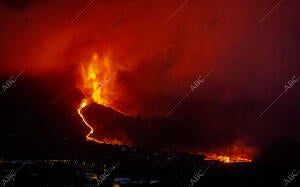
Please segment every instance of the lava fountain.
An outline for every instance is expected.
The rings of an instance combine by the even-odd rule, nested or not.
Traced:
[[[82,63],[81,68],[81,76],[83,81],[80,87],[85,96],[82,100],[77,110],[78,115],[79,115],[84,123],[90,130],[86,137],[87,141],[93,141],[97,143],[117,144],[119,145],[124,144],[118,140],[109,138],[105,138],[102,140],[92,137],[94,132],[94,128],[88,123],[84,116],[82,112],[86,107],[92,103],[96,103],[102,105],[112,108],[116,110],[113,105],[109,98],[112,98],[113,92],[108,89],[109,85],[107,84],[112,84],[116,74],[112,72],[112,69],[110,64],[110,60],[108,56],[103,57],[100,59],[98,55],[94,54],[91,59],[88,63]],[[85,64],[89,64],[86,68]]]

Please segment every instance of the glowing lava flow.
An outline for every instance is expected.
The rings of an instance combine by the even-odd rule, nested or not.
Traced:
[[[85,119],[81,111],[82,111],[82,109],[86,107],[87,105],[88,107],[88,103],[87,99],[83,99],[78,109],[77,110],[77,111],[79,115],[82,119],[86,126],[89,127],[90,131],[86,136],[87,141],[93,141],[99,143],[104,143],[104,142],[92,137],[89,136],[94,133],[94,131],[93,127],[89,125],[89,124]]]
[[[90,130],[88,134],[86,136],[86,140],[89,141],[93,141],[97,143],[104,144],[102,143],[117,145],[121,145],[126,144],[116,139],[114,139],[104,138],[103,141],[100,140],[96,138],[91,137],[91,136],[94,132],[94,130],[92,126],[88,123],[84,117],[83,113],[82,115],[82,110],[89,105],[89,103],[87,99],[83,99],[78,109],[77,110],[78,115],[79,115],[84,123]]]
[[[243,145],[234,145],[226,147],[222,150],[220,150],[216,153],[210,153],[212,152],[207,153],[203,153],[205,156],[205,160],[216,160],[225,163],[229,164],[231,163],[235,163],[252,162],[252,158],[254,153],[254,148],[252,147],[247,146]]]
[[[217,160],[224,163],[233,163],[248,162],[252,162],[252,160],[250,159],[244,158],[237,156],[228,156],[213,154],[210,154],[206,155],[205,161],[206,160]]]
[[[97,54],[94,54],[88,63],[84,62],[81,68],[82,83],[80,86],[81,91],[83,92],[86,97],[82,100],[77,110],[78,115],[79,115],[84,123],[90,130],[86,137],[87,141],[93,141],[97,143],[118,144],[118,145],[125,144],[117,139],[109,138],[104,137],[102,141],[96,138],[90,137],[94,132],[94,128],[88,123],[83,114],[82,110],[92,103],[103,105],[108,107],[113,108],[112,105],[111,98],[114,98],[116,92],[113,92],[111,88],[114,81],[115,75],[112,70],[112,68],[109,57],[105,56],[100,59]]]

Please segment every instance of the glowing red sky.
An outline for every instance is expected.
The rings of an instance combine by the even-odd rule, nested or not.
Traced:
[[[296,117],[284,118],[286,114],[295,114],[299,109],[299,100],[295,99],[299,91],[298,85],[294,89],[266,114],[265,119],[256,121],[256,117],[283,91],[284,85],[294,75],[300,75],[299,64],[300,60],[299,49],[300,36],[299,9],[300,2],[296,0],[282,1],[261,23],[259,22],[279,1],[269,0],[216,1],[204,0],[189,0],[171,19],[170,17],[185,0],[151,0],[145,1],[135,0],[96,0],[84,12],[83,10],[91,1],[86,0],[70,1],[36,0],[34,1],[15,1],[11,4],[4,0],[0,5],[0,57],[0,75],[11,75],[26,69],[25,75],[38,77],[53,72],[73,74],[71,70],[82,59],[94,52],[112,54],[114,66],[119,70],[120,91],[124,92],[124,99],[119,101],[123,107],[129,110],[139,111],[139,115],[165,115],[186,93],[195,79],[200,75],[204,75],[212,69],[215,70],[196,91],[174,111],[174,117],[191,119],[205,125],[209,132],[221,136],[218,132],[228,132],[238,134],[249,132],[259,136],[288,136],[296,137]],[[283,130],[279,124],[290,123]],[[74,20],[82,10],[81,16]]]

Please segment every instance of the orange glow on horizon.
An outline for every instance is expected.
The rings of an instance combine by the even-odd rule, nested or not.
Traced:
[[[252,162],[252,160],[247,158],[244,158],[239,156],[235,156],[219,155],[214,153],[212,154],[206,154],[205,160],[215,160],[225,163],[235,163],[248,162]]]
[[[215,153],[210,152],[201,154],[205,155],[205,160],[216,160],[221,162],[230,164],[231,163],[232,163],[253,162],[252,158],[254,153],[254,149],[255,148],[242,145],[233,145],[228,147],[223,149],[224,150],[213,152]]]

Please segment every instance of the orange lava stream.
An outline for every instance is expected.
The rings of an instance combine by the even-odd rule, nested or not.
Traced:
[[[235,163],[248,162],[252,162],[252,160],[250,159],[245,158],[238,156],[229,156],[221,155],[213,154],[210,154],[206,155],[205,161],[206,160],[217,160],[224,163]]]
[[[90,125],[89,124],[85,119],[81,111],[82,111],[82,109],[86,107],[87,105],[88,107],[88,103],[86,99],[83,99],[78,109],[77,110],[77,111],[79,115],[82,119],[85,124],[90,130],[90,131],[86,136],[87,141],[93,141],[97,143],[106,143],[95,138],[89,136],[92,135],[94,132],[94,130],[92,126]]]

